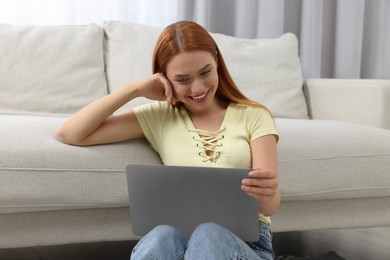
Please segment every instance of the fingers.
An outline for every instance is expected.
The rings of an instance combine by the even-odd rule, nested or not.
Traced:
[[[264,202],[271,201],[273,197],[277,194],[277,189],[273,188],[263,188],[250,186],[242,185],[241,188],[244,191],[250,196],[254,198],[258,201],[260,202]]]
[[[255,169],[251,171],[247,174],[251,177],[258,178],[275,178],[276,176],[276,172],[273,172],[275,171],[264,169],[266,170],[260,169]]]
[[[265,179],[244,179],[241,186],[242,190],[246,191],[246,192],[259,194],[266,195],[272,195],[276,192],[278,185],[278,181],[273,179],[263,180]]]
[[[163,73],[158,73],[160,81],[164,86],[165,92],[166,93],[164,93],[167,99],[167,103],[170,105],[174,105],[176,101],[173,91],[173,88],[170,82]]]
[[[273,198],[277,192],[278,188],[278,180],[277,175],[274,171],[268,170],[261,170],[257,169],[250,172],[249,173],[250,178],[243,179],[242,182],[241,189],[246,192],[251,196],[255,198],[259,201],[265,201],[269,200]]]
[[[263,179],[253,178],[251,179],[247,178],[249,179],[244,179],[242,182],[242,184],[249,187],[253,187],[264,188],[264,189],[269,188],[273,189],[277,188],[278,184],[278,181],[275,179]]]

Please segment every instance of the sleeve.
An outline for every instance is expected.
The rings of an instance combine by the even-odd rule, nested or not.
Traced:
[[[257,108],[253,108],[253,107],[248,109],[248,113],[247,114],[248,118],[247,123],[247,129],[249,129],[249,141],[251,142],[257,138],[267,135],[274,135],[277,143],[279,140],[279,135],[275,127],[274,119],[273,118],[269,112],[265,109]]]
[[[168,113],[168,106],[163,102],[155,102],[143,105],[133,108],[133,110],[145,136],[148,141],[155,151],[159,152],[161,136],[162,131],[164,122],[166,117]]]

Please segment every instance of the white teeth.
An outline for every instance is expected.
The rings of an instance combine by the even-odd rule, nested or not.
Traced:
[[[207,92],[203,94],[203,95],[195,97],[191,97],[195,100],[198,100],[204,98],[207,94]]]

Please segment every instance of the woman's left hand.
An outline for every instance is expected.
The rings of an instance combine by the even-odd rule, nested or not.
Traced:
[[[272,170],[266,169],[255,169],[249,172],[249,177],[251,178],[246,178],[242,180],[241,189],[246,192],[260,202],[267,202],[271,201],[278,192],[278,178],[277,173]]]

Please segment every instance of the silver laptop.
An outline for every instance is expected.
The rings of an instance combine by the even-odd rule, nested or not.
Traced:
[[[245,241],[257,241],[259,237],[258,202],[241,190],[241,180],[248,177],[249,169],[195,167],[148,165],[139,165],[131,164],[126,167],[131,218],[133,233],[139,236],[143,236],[158,225],[170,225],[176,227],[188,238],[198,225],[207,222],[213,222],[225,227]]]

